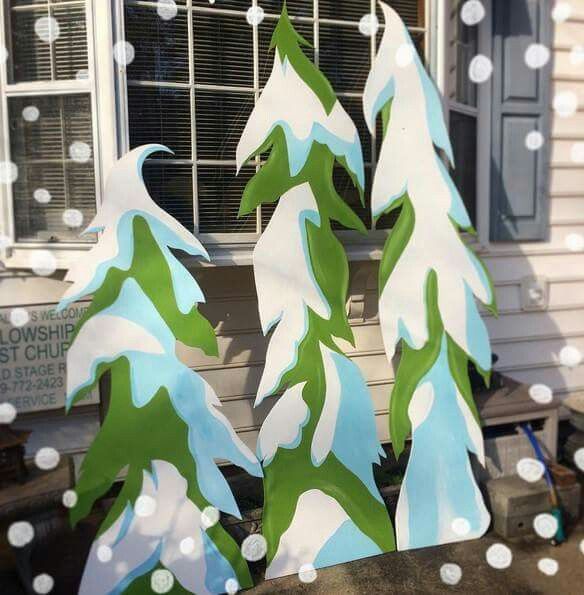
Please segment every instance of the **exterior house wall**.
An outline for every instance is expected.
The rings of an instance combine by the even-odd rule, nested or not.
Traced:
[[[568,89],[578,93],[581,107],[575,116],[565,119],[553,116],[551,175],[550,180],[550,238],[544,243],[476,245],[494,278],[500,311],[500,318],[486,317],[494,351],[500,356],[498,370],[526,383],[545,383],[561,395],[584,390],[584,364],[570,370],[559,363],[558,354],[563,345],[570,344],[584,352],[584,252],[570,252],[564,240],[570,233],[584,234],[584,164],[574,164],[570,157],[573,142],[584,141],[584,65],[574,66],[569,61],[570,49],[584,40],[584,5],[572,2],[575,12],[568,22],[555,26],[553,92]],[[201,309],[217,329],[220,352],[219,359],[207,357],[198,352],[179,346],[182,359],[199,370],[221,396],[225,413],[246,442],[254,449],[258,429],[269,408],[269,402],[254,410],[253,402],[264,362],[267,343],[260,330],[252,269],[247,266],[194,269],[208,301]],[[364,373],[372,392],[379,436],[384,441],[388,440],[388,399],[393,383],[394,369],[386,362],[377,315],[377,261],[351,262],[351,285],[348,309],[355,336],[355,347],[342,345]],[[64,452],[82,452],[89,444],[98,426],[99,413],[96,405],[77,407],[67,419],[62,410],[19,416],[19,425],[33,430],[31,452],[41,446],[52,445]],[[0,308],[56,303],[66,287],[59,279],[41,279],[25,271],[0,271]],[[547,305],[543,310],[526,311],[522,303],[522,279],[534,276],[546,279],[549,288]]]

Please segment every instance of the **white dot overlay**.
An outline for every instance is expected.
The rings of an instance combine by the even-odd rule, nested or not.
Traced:
[[[527,66],[532,69],[539,69],[545,66],[549,62],[551,55],[549,48],[542,44],[530,44],[525,52],[524,58]]]
[[[577,449],[575,453],[574,454],[574,462],[577,467],[580,471],[584,472],[584,447],[580,447],[582,448]]]
[[[537,459],[526,457],[518,461],[516,465],[517,474],[518,474],[520,478],[527,482],[532,483],[539,481],[543,477],[545,470],[543,463]]]
[[[82,226],[84,218],[82,212],[76,209],[67,209],[63,212],[62,219],[66,226],[72,228],[78,228]]]
[[[559,565],[557,561],[553,559],[549,558],[543,558],[539,560],[537,565],[539,570],[544,574],[548,576],[553,576],[557,573],[559,569]]]
[[[544,384],[535,384],[530,386],[528,393],[531,399],[537,403],[542,404],[547,404],[553,401],[553,393],[550,387]]]
[[[460,16],[463,23],[468,26],[474,26],[480,23],[484,19],[486,12],[484,6],[480,0],[468,0],[463,5],[461,9]]]
[[[17,415],[17,411],[13,404],[8,402],[0,403],[0,424],[11,424],[15,419]]]
[[[36,452],[35,457],[35,463],[39,469],[44,470],[51,470],[57,467],[60,461],[60,456],[57,450],[51,447],[43,447]]]
[[[151,588],[154,593],[160,594],[164,594],[169,593],[173,589],[174,583],[174,577],[170,571],[166,569],[157,569],[152,573],[151,578]]]
[[[415,48],[409,43],[405,43],[400,45],[396,51],[395,58],[396,63],[399,68],[404,68],[408,66],[413,63],[415,55]]]
[[[18,168],[16,164],[12,162],[8,161],[0,161],[0,184],[4,184],[8,185],[14,183],[18,178]]]
[[[50,202],[52,197],[49,191],[43,188],[39,188],[34,191],[33,196],[35,201],[41,204],[46,204]]]
[[[568,2],[561,1],[556,3],[552,11],[552,19],[557,23],[561,23],[566,21],[571,16],[572,12],[572,5]]]
[[[41,595],[45,595],[51,592],[54,586],[54,579],[50,575],[46,574],[40,574],[35,577],[33,581],[33,589],[37,594]]]
[[[167,21],[174,19],[177,16],[178,10],[175,0],[158,0],[157,9],[157,13],[160,18]]]
[[[501,570],[508,568],[511,564],[513,558],[511,550],[506,545],[499,543],[490,546],[486,552],[486,562],[493,568]]]
[[[241,545],[242,556],[247,560],[253,562],[259,561],[260,559],[264,558],[267,552],[267,543],[264,537],[259,534],[252,534],[245,538]]]
[[[378,33],[379,27],[379,21],[376,15],[372,13],[369,13],[360,18],[359,25],[359,30],[361,34],[367,37],[372,37]]]
[[[584,251],[584,235],[577,233],[571,233],[566,236],[565,240],[565,244],[568,249],[573,252],[580,252]]]
[[[195,542],[192,537],[188,537],[180,541],[179,547],[180,550],[183,555],[187,556],[191,554],[195,551]]]
[[[156,500],[150,496],[146,495],[140,495],[136,500],[134,506],[135,514],[138,516],[143,518],[152,516],[155,513],[157,506]]]
[[[441,566],[440,571],[440,577],[443,583],[450,585],[457,585],[460,581],[462,577],[462,570],[460,566],[456,564],[452,563],[446,563]]]
[[[240,586],[238,582],[235,578],[229,578],[225,583],[225,592],[229,595],[234,595],[239,592]]]
[[[69,149],[69,153],[72,160],[78,163],[84,163],[88,162],[91,157],[91,147],[87,143],[80,141],[76,141],[70,145]]]
[[[8,530],[7,537],[9,544],[13,547],[20,548],[25,546],[32,542],[35,534],[33,526],[28,521],[19,521],[11,524]]]
[[[132,44],[126,41],[120,41],[115,44],[113,48],[113,52],[114,60],[121,66],[126,66],[130,65],[133,61],[135,57],[135,50]]]
[[[29,264],[34,273],[40,276],[51,276],[56,270],[57,266],[57,262],[54,254],[47,250],[36,250],[31,253]]]
[[[582,363],[582,354],[579,349],[573,346],[567,345],[561,349],[559,356],[560,363],[564,366],[570,368],[574,368],[578,366]]]
[[[113,556],[113,552],[110,546],[104,545],[100,545],[97,550],[97,556],[98,560],[102,563],[106,563],[110,562]]]
[[[58,22],[55,18],[48,16],[38,18],[35,22],[35,33],[44,43],[52,43],[57,40],[60,34],[60,27]]]
[[[250,6],[246,13],[246,20],[250,26],[256,26],[260,25],[263,21],[265,17],[265,13],[263,8],[259,6]]]
[[[201,517],[201,522],[204,528],[207,529],[215,525],[219,522],[220,516],[220,511],[215,507],[211,506],[207,506],[202,512]]]
[[[317,571],[313,565],[309,563],[305,563],[299,568],[298,575],[299,580],[303,583],[310,583],[314,582],[317,578]]]
[[[40,112],[38,108],[34,105],[30,105],[25,107],[22,111],[22,116],[25,121],[30,122],[36,122],[40,116]]]
[[[554,537],[558,529],[558,521],[554,516],[548,513],[541,513],[536,516],[533,521],[533,527],[536,534],[543,539],[550,539]]]
[[[525,145],[528,150],[532,151],[536,151],[542,148],[544,144],[544,138],[541,132],[537,131],[538,130],[533,130],[528,133],[525,138]]]
[[[23,327],[29,322],[30,318],[29,314],[27,310],[23,308],[13,308],[10,313],[10,321],[13,326],[18,327]]]
[[[457,517],[452,521],[451,526],[452,530],[455,534],[460,536],[464,536],[468,535],[471,529],[470,522],[465,518],[461,517]]]
[[[556,113],[559,117],[566,118],[573,116],[576,112],[578,108],[578,96],[572,91],[563,91],[555,94],[553,101],[553,107]]]
[[[67,508],[73,508],[77,505],[78,497],[77,493],[73,490],[67,490],[63,493],[62,500],[63,506]]]
[[[576,142],[572,144],[570,152],[570,157],[572,162],[580,164],[584,164],[584,142]]]
[[[468,72],[470,80],[475,83],[480,84],[487,82],[491,77],[493,70],[493,65],[491,61],[486,55],[478,54],[477,56],[473,57],[470,63]]]
[[[574,66],[581,66],[584,62],[584,46],[580,45],[576,45],[571,48],[569,59],[570,63]]]

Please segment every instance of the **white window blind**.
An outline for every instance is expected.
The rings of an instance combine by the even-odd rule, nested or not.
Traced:
[[[220,0],[211,5],[207,0],[179,0],[177,17],[165,21],[158,16],[156,2],[125,0],[124,36],[135,48],[135,60],[126,68],[127,102],[127,139],[129,148],[151,142],[160,142],[173,150],[174,155],[158,154],[145,165],[145,181],[156,201],[191,229],[205,235],[206,241],[253,241],[269,221],[274,206],[263,206],[254,214],[237,220],[241,193],[257,166],[248,166],[235,176],[235,149],[246,122],[271,70],[273,55],[268,49],[274,27],[282,7],[281,0]],[[377,6],[370,0],[288,0],[287,7],[295,27],[315,48],[307,52],[330,80],[342,103],[356,123],[362,138],[366,163],[366,176],[369,183],[379,143],[369,136],[362,114],[362,93],[375,49],[383,32],[382,26],[375,38],[367,38],[359,32],[359,20]],[[419,49],[423,54],[427,31],[422,1],[418,0],[389,0],[405,20]],[[340,166],[335,173],[336,188],[371,227],[369,209],[360,206],[357,193]],[[259,26],[251,27],[246,20],[246,11],[253,4],[262,6],[266,16]],[[378,226],[387,228],[392,222],[384,218]]]
[[[93,241],[91,236],[79,237],[80,228],[74,227],[64,214],[70,208],[80,212],[87,223],[95,214],[96,196],[93,155],[93,135],[91,89],[88,78],[88,38],[85,0],[6,0],[4,6],[6,43],[9,59],[6,65],[6,88],[2,90],[5,96],[9,157],[18,166],[18,177],[8,190],[12,203],[14,239],[18,242],[68,242]],[[70,148],[76,142],[88,147],[90,159],[72,159]],[[45,22],[45,37],[39,34],[39,23]],[[46,19],[51,23],[48,31],[54,35],[47,37]]]

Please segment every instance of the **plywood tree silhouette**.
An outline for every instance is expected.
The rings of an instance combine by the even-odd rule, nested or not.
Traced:
[[[111,379],[110,404],[105,421],[83,461],[80,477],[75,489],[79,500],[70,513],[73,525],[88,514],[99,497],[104,495],[122,472],[126,472],[122,488],[99,531],[91,549],[80,588],[81,594],[135,592],[150,592],[151,572],[166,568],[174,578],[174,592],[223,593],[229,580],[247,588],[252,585],[250,573],[238,546],[214,518],[216,509],[240,517],[238,507],[227,483],[214,461],[225,458],[256,476],[263,474],[255,456],[245,447],[219,409],[220,403],[211,386],[175,357],[176,341],[202,349],[207,355],[217,355],[217,344],[213,329],[197,308],[205,299],[198,284],[176,257],[175,250],[207,259],[207,253],[195,237],[150,199],[142,178],[142,166],[149,153],[168,150],[155,144],[132,150],[115,165],[108,181],[104,202],[87,231],[101,232],[98,243],[70,269],[66,279],[72,283],[60,304],[60,308],[93,293],[91,305],[80,322],[68,354],[67,408],[86,395],[107,371]]]
[[[393,9],[380,1],[385,20],[385,32],[363,95],[365,117],[371,132],[380,113],[383,121],[383,141],[372,190],[373,217],[399,210],[397,221],[384,247],[379,276],[380,297],[379,304],[380,321],[387,358],[392,360],[397,346],[401,346],[401,355],[390,402],[390,433],[396,456],[401,455],[407,435],[412,433],[412,447],[395,519],[399,550],[479,537],[487,530],[490,518],[470,468],[469,451],[484,463],[483,438],[468,376],[468,363],[470,359],[488,381],[491,364],[491,351],[487,332],[474,297],[495,312],[495,296],[486,269],[461,238],[460,231],[473,232],[468,214],[438,150],[452,163],[453,157],[439,94],[421,62],[404,23]]]
[[[256,405],[271,397],[276,401],[260,430],[257,453],[265,466],[263,532],[268,544],[267,578],[298,572],[304,567],[322,567],[395,549],[393,529],[373,476],[373,468],[383,451],[378,441],[370,394],[360,370],[341,350],[335,339],[354,340],[345,309],[348,280],[348,263],[343,248],[332,230],[332,221],[365,233],[364,224],[336,192],[332,180],[335,163],[345,168],[362,195],[364,183],[364,168],[360,141],[353,123],[337,99],[329,82],[301,50],[309,44],[294,30],[285,7],[272,37],[273,70],[246,126],[237,149],[238,168],[256,154],[268,154],[267,161],[245,187],[239,215],[250,213],[261,204],[277,203],[273,216],[254,251],[253,260],[262,329],[270,336],[265,367],[258,390]]]

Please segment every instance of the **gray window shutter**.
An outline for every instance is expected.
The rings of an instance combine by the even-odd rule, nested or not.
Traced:
[[[543,68],[535,70],[525,64],[525,51],[531,43],[540,43],[551,49],[552,45],[551,7],[549,0],[493,0],[493,62],[491,192],[491,218],[490,233],[492,241],[522,241],[545,240],[548,232],[548,192],[551,61]],[[532,152],[525,147],[525,137],[532,129],[541,132],[546,141],[541,149]]]

